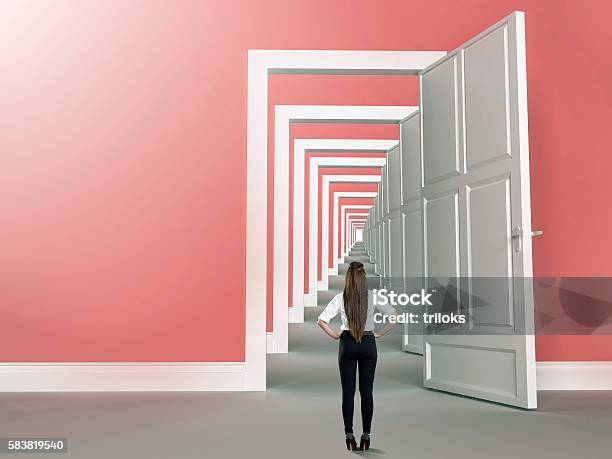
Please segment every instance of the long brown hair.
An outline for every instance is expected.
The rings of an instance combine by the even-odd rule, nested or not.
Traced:
[[[368,301],[367,294],[367,282],[365,270],[363,264],[359,262],[351,262],[345,276],[345,284],[343,292],[344,308],[348,321],[349,331],[352,336],[357,342],[361,342],[361,340],[367,316]]]

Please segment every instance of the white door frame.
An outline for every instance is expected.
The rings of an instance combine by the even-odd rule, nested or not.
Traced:
[[[318,289],[327,290],[328,286],[328,270],[324,269],[323,262],[327,260],[327,253],[329,241],[329,189],[331,183],[345,182],[346,183],[379,183],[381,179],[381,175],[326,175],[322,177],[323,182],[322,187],[322,235],[321,246],[322,254],[321,258],[322,262],[322,280],[318,282],[318,189],[318,177],[313,177],[311,169],[311,184],[315,183],[316,187],[311,187],[310,198],[310,215],[316,215],[317,218],[309,220],[309,286],[310,286],[308,298],[314,300],[314,302],[305,303],[305,306],[317,306],[318,300]],[[313,286],[314,286],[314,295],[311,295]]]
[[[338,123],[395,124],[418,110],[418,106],[356,106],[314,105],[275,105],[274,152],[275,169],[274,188],[274,237],[273,294],[272,305],[284,304],[288,294],[288,237],[296,238],[295,223],[293,235],[288,235],[289,195],[289,182],[286,173],[289,169],[290,139],[290,123]],[[293,265],[293,276],[292,306],[299,306],[295,311],[289,310],[290,321],[303,313],[303,292],[302,284],[296,283],[297,275]],[[296,176],[301,179],[301,191],[303,196],[304,165],[303,152],[296,152],[294,141],[294,191],[296,187]],[[303,245],[298,250],[294,245],[293,256],[294,262],[302,259]],[[276,340],[268,341],[268,352],[275,347]],[[303,268],[298,272],[303,280]],[[297,201],[303,206],[303,199]]]
[[[351,233],[352,229],[351,226],[356,222],[360,223],[364,222],[367,218],[368,214],[363,212],[363,210],[357,207],[359,206],[345,205],[343,210],[345,215],[344,219],[345,223],[345,241],[348,248],[346,252],[341,255],[347,256],[350,249],[350,238],[348,237]]]
[[[294,270],[297,263],[303,268],[298,272],[301,280],[298,286],[293,286],[293,292],[298,292],[298,297],[302,300],[293,303],[293,307],[289,308],[288,323],[303,323],[304,308],[303,269],[304,265],[303,260],[304,233],[303,229],[304,223],[304,173],[301,174],[302,179],[299,192],[294,191],[294,221],[301,224],[301,228],[293,231],[294,236],[298,236],[299,241],[293,240],[294,248],[296,244],[301,248],[300,254],[292,265]],[[318,171],[320,167],[332,166],[336,167],[340,166],[353,167],[375,167],[384,165],[387,158],[379,157],[363,157],[347,156],[346,155],[335,157],[316,157],[310,158],[310,169],[314,168]],[[307,149],[300,149],[300,155],[296,155],[296,161],[301,155],[313,150]],[[273,308],[278,307],[284,307],[283,302],[273,303]],[[295,139],[305,146],[309,142],[301,142],[308,139]],[[292,276],[295,283],[297,277],[294,272]],[[278,312],[274,308],[274,318]],[[296,211],[300,213],[300,217],[295,215]],[[297,207],[296,203],[302,204]],[[345,150],[334,150],[340,152]],[[297,179],[294,178],[294,185]],[[380,145],[384,146],[385,142]],[[301,160],[302,164],[305,162]]]
[[[293,254],[293,307],[303,308],[305,304],[316,306],[316,292],[312,293],[309,282],[309,295],[304,294],[304,265],[303,261],[304,247],[304,218],[305,212],[304,205],[305,201],[304,188],[305,179],[304,162],[306,152],[311,151],[355,152],[360,151],[385,152],[398,142],[393,140],[369,139],[294,139],[294,169]],[[284,278],[280,279],[281,284],[275,286],[280,290],[287,288],[288,273]],[[312,180],[308,189],[312,189]],[[318,172],[316,178],[318,184]]]
[[[345,256],[348,256],[353,243],[354,230],[356,224],[360,224],[363,226],[364,219],[362,214],[358,214],[352,213],[347,215],[346,232],[346,241],[348,249]]]
[[[328,190],[326,194],[324,187],[326,186],[324,182],[321,188],[322,193],[321,204],[322,208],[320,209],[322,213],[321,219],[322,223],[322,234],[318,235],[321,237],[321,250],[323,250],[326,246],[329,251],[329,245],[333,243],[329,238],[329,231],[331,223],[329,220],[329,200],[327,206],[323,201],[324,197],[330,198],[329,193],[329,185]],[[338,158],[337,164],[344,163],[348,167],[359,167],[365,165],[369,162],[371,167],[380,167],[384,166],[386,162],[386,158],[367,158],[369,161],[361,161],[357,164],[352,164],[345,160],[345,158]],[[329,252],[324,253],[326,254],[321,253],[322,262],[325,262],[323,278],[320,282],[319,287],[320,290],[327,290],[327,274],[329,270]],[[324,167],[323,161],[314,161],[320,164],[315,164],[316,168],[323,166]],[[336,206],[331,212],[336,212],[337,208]],[[312,159],[310,169],[313,170]],[[328,232],[325,236],[324,232],[326,229]],[[313,158],[314,160],[318,160],[320,158]],[[366,158],[358,158],[362,160]],[[359,177],[363,177],[363,175],[359,175]],[[328,213],[324,213],[326,209]],[[334,255],[334,262],[336,258]]]
[[[367,218],[367,214],[364,214],[360,212],[355,212],[350,209],[346,211],[352,213],[347,213],[346,220],[346,241],[347,249],[346,253],[348,257],[350,251],[352,242],[350,237],[351,233],[354,229],[354,225],[359,224],[363,224]]]
[[[362,230],[362,239],[361,239],[363,242],[363,230],[365,226],[365,220],[357,219],[351,219],[350,223],[351,227],[351,248],[357,241],[357,232],[358,230]]]
[[[363,214],[355,213],[350,213],[352,214],[347,214],[346,219],[346,223],[345,238],[347,248],[344,256],[348,256],[350,251],[353,244],[352,237],[353,237],[354,225],[357,223],[362,224],[365,220]]]
[[[304,305],[303,300],[299,306],[294,304],[292,308],[287,307],[287,303],[285,299],[282,301],[274,301],[272,304],[272,331],[267,333],[268,337],[267,350],[268,354],[284,354],[289,352],[289,323],[297,323],[304,322]],[[310,159],[310,169],[318,175],[320,167],[332,166],[363,167],[379,167],[385,164],[386,158],[345,156],[346,157],[315,157]],[[303,209],[304,198],[302,192],[302,198],[297,200],[303,204],[297,211],[302,213],[302,221],[304,220]],[[296,139],[296,143],[299,140],[301,144],[310,145],[307,139]],[[286,286],[288,283],[288,274],[282,279]],[[281,282],[274,280],[278,291],[278,286]],[[303,264],[303,257],[298,257],[299,261]],[[303,279],[299,287],[303,290]],[[385,145],[388,141],[383,141],[381,145]],[[310,150],[307,149],[303,151],[304,154]],[[284,292],[289,292],[285,286]],[[302,239],[301,247],[304,244]],[[278,264],[275,260],[274,265]],[[304,272],[302,268],[302,277]],[[302,229],[302,237],[304,233]]]
[[[340,223],[340,216],[337,209],[338,209],[339,199],[345,197],[352,197],[356,198],[363,197],[368,197],[375,198],[378,193],[376,192],[358,192],[342,191],[340,192],[335,192],[333,198],[334,202],[333,225],[335,230],[333,232],[333,243],[334,263],[334,267],[328,270],[329,275],[338,275],[338,263],[341,262],[342,256],[339,258],[337,257],[338,249],[340,243],[337,230]]]
[[[263,216],[267,215],[267,195],[261,191],[267,189],[267,160],[268,74],[273,73],[383,74],[416,74],[447,53],[443,51],[374,51],[248,50],[247,61],[247,132],[246,235],[246,253],[245,276],[246,281],[244,379],[245,383],[244,390],[266,390],[266,297],[267,229],[266,220]]]
[[[362,224],[354,224],[353,227],[353,232],[352,236],[353,240],[352,246],[354,246],[358,241],[360,232],[361,230],[361,241],[363,241],[363,233],[364,225]]]
[[[341,238],[340,243],[341,254],[340,258],[335,258],[339,263],[348,253],[345,249],[346,234],[348,223],[348,215],[354,215],[354,213],[350,213],[349,209],[354,210],[359,209],[368,210],[374,206],[372,205],[355,205],[347,204],[341,206],[340,215],[339,221],[341,226],[340,231]],[[358,214],[363,216],[363,210]],[[333,210],[337,213],[337,208]],[[337,252],[334,255],[336,256]]]

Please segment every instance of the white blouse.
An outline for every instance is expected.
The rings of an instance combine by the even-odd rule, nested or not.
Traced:
[[[328,304],[322,313],[319,315],[318,320],[328,323],[332,319],[340,312],[342,321],[341,330],[349,330],[348,321],[344,308],[343,293],[339,292]],[[375,309],[384,314],[389,315],[394,315],[396,312],[394,308],[389,304],[383,305],[378,305],[374,306],[372,300],[372,295],[368,293],[368,307],[364,331],[373,331],[375,327],[374,318],[373,319]]]

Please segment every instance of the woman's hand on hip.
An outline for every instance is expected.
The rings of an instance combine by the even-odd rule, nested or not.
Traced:
[[[395,327],[396,323],[389,323],[378,333],[374,333],[375,338],[379,338],[383,336],[389,332],[389,331]]]
[[[340,338],[340,334],[338,333],[329,326],[326,322],[322,320],[318,320],[318,324],[323,331],[334,340],[338,340]]]

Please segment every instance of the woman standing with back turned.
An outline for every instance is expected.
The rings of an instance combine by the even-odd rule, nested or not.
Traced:
[[[357,366],[359,370],[359,388],[361,399],[361,405],[363,432],[360,443],[360,449],[369,449],[370,441],[370,432],[373,413],[373,386],[377,357],[376,338],[385,335],[394,325],[389,323],[379,334],[374,334],[374,307],[369,300],[365,268],[361,262],[351,262],[346,274],[344,290],[333,298],[318,318],[318,324],[331,338],[340,340],[338,358],[342,391],[342,411],[344,423],[347,449],[354,450],[358,447],[353,432],[353,423],[354,401]],[[329,321],[339,313],[341,314],[342,325],[340,335],[329,326]],[[395,314],[394,308],[388,305],[376,307],[383,313],[388,315]]]

